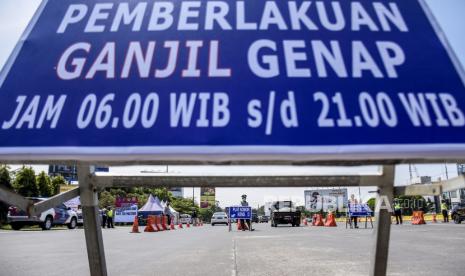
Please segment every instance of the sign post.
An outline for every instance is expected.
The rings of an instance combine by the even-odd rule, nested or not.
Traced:
[[[237,220],[237,223],[240,223],[240,220],[246,219],[250,220],[250,225],[249,230],[252,231],[252,226],[251,228],[252,220],[252,207],[246,206],[232,206],[230,207],[229,208],[229,231],[231,231],[231,219]]]

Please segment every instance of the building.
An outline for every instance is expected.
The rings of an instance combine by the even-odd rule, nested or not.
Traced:
[[[53,164],[55,165],[49,165],[49,169],[48,174],[51,177],[59,176],[60,175],[64,177],[69,184],[72,184],[77,183],[78,178],[77,175],[77,166],[73,165],[69,166],[65,165],[59,165]],[[109,172],[109,168],[107,167],[95,167],[95,172]]]
[[[460,189],[452,191],[443,193],[442,198],[446,199],[450,202],[451,206],[452,207],[460,203],[465,203],[465,189]],[[457,172],[458,176],[465,176],[465,164],[457,164]]]
[[[173,197],[180,198],[182,198],[184,196],[183,189],[182,187],[173,187],[168,190],[172,193]]]

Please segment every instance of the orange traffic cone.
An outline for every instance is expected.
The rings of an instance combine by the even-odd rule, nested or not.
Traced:
[[[324,224],[323,219],[321,214],[316,214],[315,217],[315,221],[314,226],[324,226]]]
[[[306,218],[305,217],[303,221],[304,225],[304,226],[308,226],[308,223]]]
[[[164,230],[161,224],[160,220],[161,220],[160,216],[155,216],[155,227],[158,231],[162,231]]]
[[[140,233],[139,228],[138,218],[139,217],[135,216],[133,224],[131,233]]]
[[[337,227],[337,226],[334,215],[333,213],[328,213],[327,218],[326,216],[326,220],[324,224],[325,227]]]
[[[424,215],[423,211],[415,211],[413,212],[412,221],[412,225],[417,225],[426,224],[425,220],[424,219]]]
[[[171,217],[170,229],[173,230],[175,230],[174,219],[175,218]]]
[[[184,228],[183,227],[181,220],[179,220],[179,223],[178,228],[180,229]]]
[[[190,228],[190,226],[189,222],[187,222],[186,227],[189,228]]]
[[[436,213],[433,213],[432,217],[433,215],[433,220],[432,221],[433,223],[437,223]]]
[[[144,232],[156,232],[158,231],[154,228],[153,223],[153,216],[148,216],[148,217],[145,229],[144,228]]]
[[[165,215],[162,215],[161,218],[161,225],[163,230],[169,230],[166,224],[166,219],[167,219]]]

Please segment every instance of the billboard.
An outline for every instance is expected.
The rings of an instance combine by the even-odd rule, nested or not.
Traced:
[[[337,210],[342,211],[346,209],[348,205],[348,193],[347,188],[342,188],[340,189],[322,189],[306,190],[304,191],[305,205],[306,210],[316,212],[323,210],[324,212]]]
[[[200,208],[209,208],[213,206],[215,206],[216,202],[215,197],[215,188],[209,187],[201,187],[200,192]]]
[[[461,157],[465,154],[465,74],[423,0],[357,1],[342,0],[310,1],[174,1],[146,1],[44,0],[0,74],[0,159],[5,160],[179,160],[209,161],[240,160],[339,160],[428,158],[433,159]]]

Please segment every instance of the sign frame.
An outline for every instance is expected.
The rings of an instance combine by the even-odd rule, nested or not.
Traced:
[[[404,162],[429,163],[436,161],[444,161],[465,162],[465,143],[443,144],[436,143],[432,144],[394,144],[314,146],[259,146],[255,145],[237,146],[143,146],[99,147],[0,147],[0,160],[11,163],[42,163],[46,161],[68,162],[79,161],[97,162],[101,164],[134,164],[140,162],[147,164],[222,164],[226,163],[243,164],[340,164],[344,165],[359,164],[392,164]],[[419,3],[437,37],[445,50],[462,82],[465,87],[465,70],[459,61],[448,40],[425,0],[411,0]],[[20,52],[22,47],[38,20],[49,0],[42,0],[38,8],[0,72],[0,87],[1,87]]]

